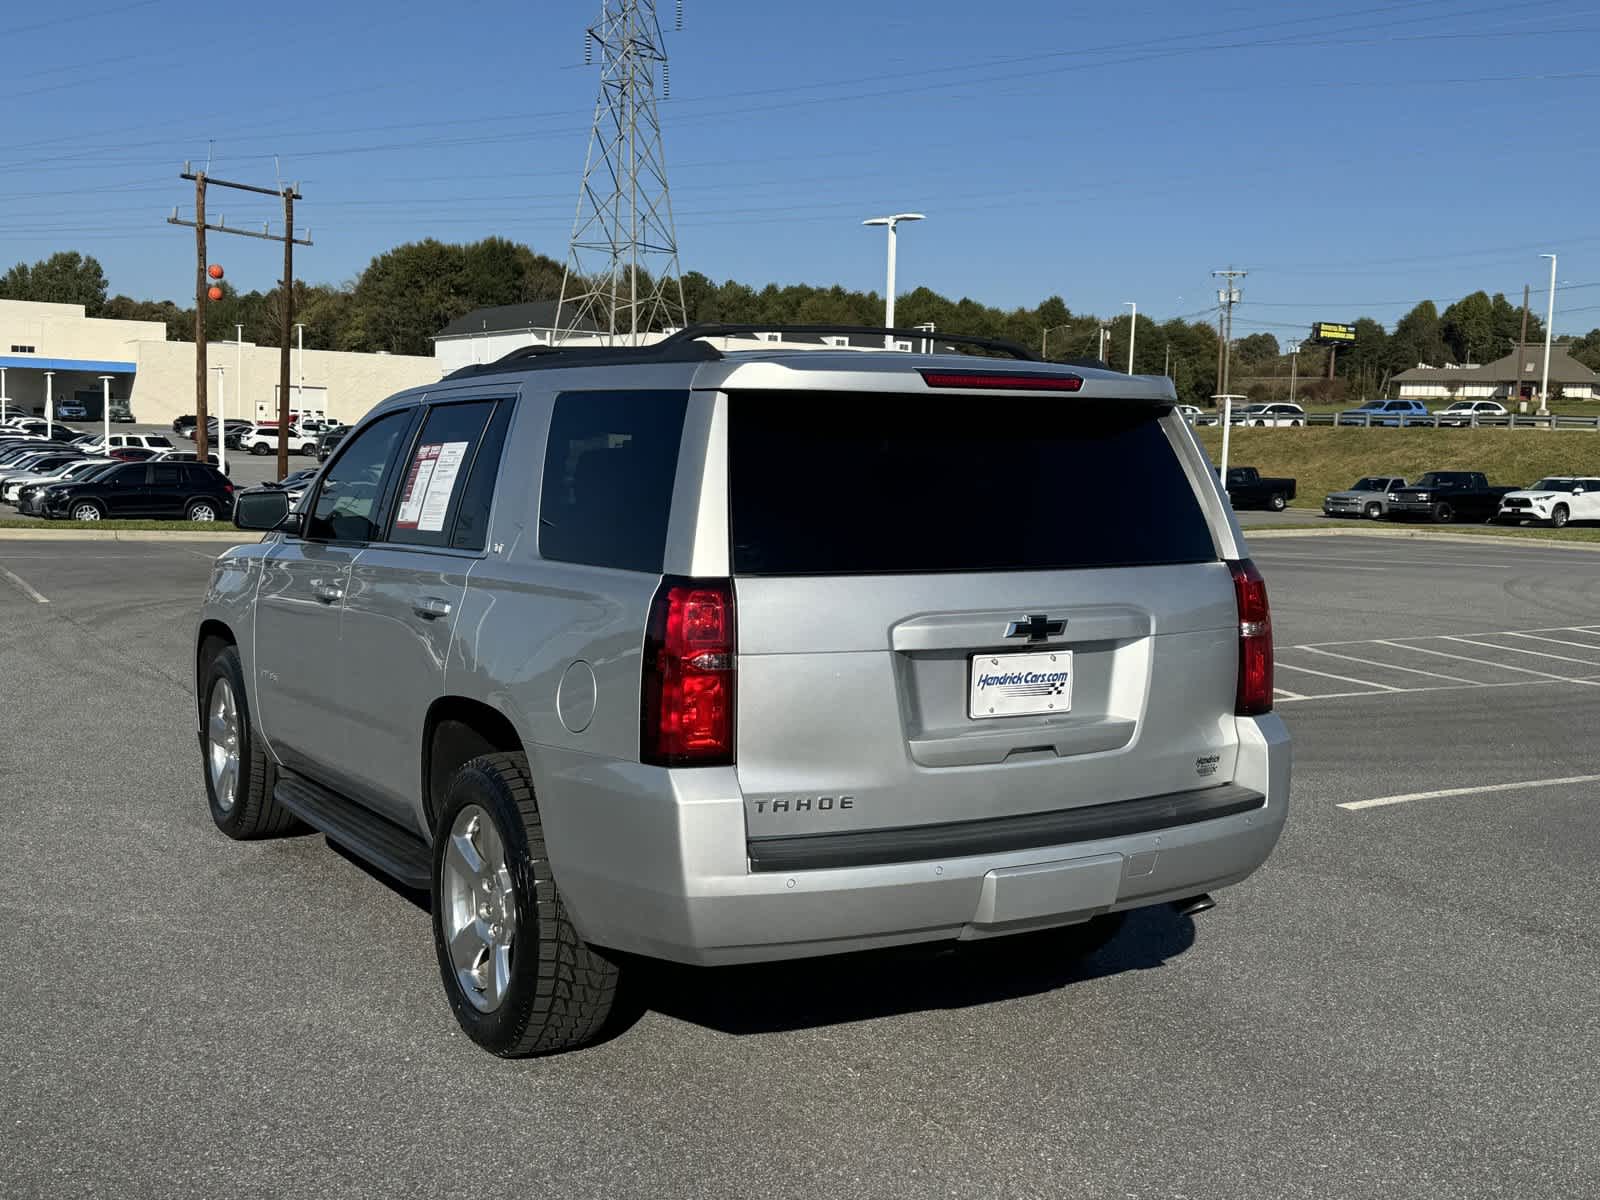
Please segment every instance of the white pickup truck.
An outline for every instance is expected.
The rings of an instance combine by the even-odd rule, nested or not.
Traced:
[[[281,430],[276,426],[259,424],[250,427],[242,436],[239,444],[241,449],[255,455],[265,455],[277,452]],[[317,437],[292,426],[282,433],[292,454],[315,455],[317,447]]]

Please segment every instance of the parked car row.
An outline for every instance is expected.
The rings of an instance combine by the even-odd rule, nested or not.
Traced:
[[[168,440],[165,451],[152,445],[117,444],[108,448],[100,435],[80,435],[71,442],[9,431],[0,425],[0,500],[15,506],[20,514],[91,522],[108,518],[164,518],[210,521],[230,518],[234,507],[234,486],[214,465],[197,461],[195,453],[175,451]]]
[[[1314,422],[1348,426],[1408,427],[1413,426],[1465,427],[1482,422],[1505,424],[1512,415],[1503,404],[1492,400],[1461,400],[1432,411],[1421,400],[1371,400],[1333,416],[1311,417],[1299,404],[1284,402],[1251,404],[1231,411],[1230,422],[1237,426],[1276,427],[1303,427]],[[1189,423],[1196,426],[1221,424],[1221,415],[1190,405],[1180,405],[1179,410]]]
[[[1483,473],[1470,471],[1436,471],[1427,473],[1409,485],[1403,477],[1384,475],[1364,476],[1348,489],[1328,494],[1323,501],[1324,516],[1398,520],[1421,519],[1446,524],[1460,520],[1512,524],[1538,521],[1560,529],[1573,520],[1600,520],[1600,477],[1551,476],[1522,489],[1490,484]]]
[[[307,415],[304,419],[298,419],[282,430],[277,421],[231,421],[226,424],[224,439],[227,448],[263,456],[277,452],[280,441],[287,441],[290,453],[325,459],[322,448],[323,439],[346,428],[342,424]],[[194,415],[185,415],[173,420],[174,433],[194,440],[197,421]],[[208,441],[215,442],[223,428],[215,416],[207,419]]]

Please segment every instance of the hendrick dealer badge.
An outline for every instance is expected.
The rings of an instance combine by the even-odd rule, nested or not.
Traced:
[[[1071,709],[1073,652],[1068,650],[1029,653],[976,655],[972,660],[969,705],[969,716],[974,719],[1064,713]]]

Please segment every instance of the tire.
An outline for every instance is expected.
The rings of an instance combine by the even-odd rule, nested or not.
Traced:
[[[93,501],[73,502],[69,512],[71,519],[84,522],[91,522],[103,519],[104,513],[100,505]]]
[[[1565,528],[1570,518],[1570,513],[1567,505],[1557,505],[1552,510],[1550,523],[1552,528],[1557,529]]]
[[[432,869],[432,920],[437,960],[448,1001],[465,1034],[481,1047],[501,1057],[520,1057],[578,1049],[604,1032],[617,998],[619,967],[583,943],[571,923],[551,869],[525,754],[497,753],[471,759],[451,776],[435,833]]]
[[[1286,501],[1283,495],[1278,493],[1274,493],[1269,497],[1268,504],[1268,508],[1274,512],[1281,512],[1285,510],[1286,506]]]
[[[199,694],[201,726],[204,738],[202,767],[210,812],[216,827],[232,839],[243,840],[280,836],[302,829],[294,815],[273,800],[271,792],[276,776],[272,764],[255,740],[241,663],[236,646],[212,639],[203,647]]]
[[[1451,505],[1443,501],[1434,505],[1432,516],[1435,523],[1446,524],[1453,522],[1455,514]]]
[[[1369,502],[1364,509],[1363,515],[1370,520],[1377,520],[1381,518],[1383,512],[1382,505],[1377,502]]]
[[[199,500],[189,503],[186,512],[186,519],[190,521],[205,522],[213,522],[218,520],[218,510],[214,502],[205,500]]]
[[[269,447],[262,443],[253,443],[250,448],[250,454],[257,456],[264,456],[270,453]]]

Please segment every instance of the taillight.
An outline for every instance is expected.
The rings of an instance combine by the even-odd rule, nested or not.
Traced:
[[[1269,712],[1273,705],[1273,646],[1269,603],[1264,579],[1250,559],[1228,562],[1234,584],[1239,625],[1239,666],[1236,696],[1236,715],[1251,716]]]
[[[641,762],[666,767],[728,765],[734,762],[734,710],[736,669],[735,606],[730,580],[699,580],[668,576],[663,580],[652,602],[644,647],[641,702]]]
[[[1075,375],[1052,375],[1003,372],[942,371],[923,370],[920,374],[929,388],[953,388],[979,390],[1006,390],[1076,392],[1082,389],[1084,379]]]

